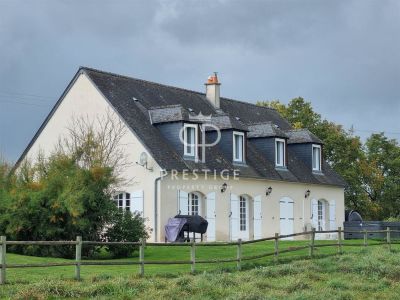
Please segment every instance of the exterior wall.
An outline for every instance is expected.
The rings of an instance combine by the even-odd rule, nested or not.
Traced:
[[[310,143],[306,143],[308,144],[290,144],[289,143],[288,148],[295,152],[296,156],[300,159],[310,168],[312,168],[312,144]]]
[[[220,150],[224,153],[227,158],[229,158],[233,159],[233,130],[221,130],[221,138],[217,146],[221,149]]]
[[[230,240],[230,194],[243,195],[249,195],[252,199],[259,195],[261,196],[262,208],[262,237],[273,236],[276,232],[280,232],[280,199],[287,197],[291,198],[294,202],[294,232],[299,232],[303,231],[305,227],[309,227],[311,223],[311,203],[312,199],[323,199],[329,202],[334,200],[336,204],[336,226],[343,226],[344,216],[344,190],[340,187],[306,184],[250,179],[229,180],[215,179],[210,179],[206,180],[202,177],[196,180],[173,179],[169,176],[165,176],[161,182],[160,217],[159,223],[162,228],[167,222],[169,218],[175,216],[178,211],[178,190],[189,192],[197,191],[205,195],[211,192],[216,192],[216,241],[223,241]],[[252,203],[250,203],[249,225],[250,229],[250,240],[253,236],[252,223]],[[219,190],[225,181],[228,185],[228,189],[223,193]],[[265,195],[266,189],[271,186],[273,192],[268,196]],[[158,240],[164,240],[163,230],[159,230],[160,235]],[[310,197],[305,198],[305,191],[311,190]]]
[[[183,156],[184,154],[184,148],[179,136],[180,130],[181,130],[183,126],[183,122],[175,122],[173,123],[166,123],[157,125],[157,127],[165,138],[176,151],[179,155]]]
[[[80,74],[51,118],[37,139],[28,152],[26,158],[34,160],[40,151],[45,155],[49,155],[53,150],[59,138],[66,135],[67,129],[71,124],[72,117],[77,118],[82,117],[94,120],[100,117],[109,115],[113,118],[119,119],[119,117],[101,94],[85,74]],[[118,190],[131,193],[138,190],[143,190],[144,198],[144,217],[147,218],[147,226],[154,229],[154,182],[160,173],[160,169],[150,154],[144,147],[128,127],[125,135],[120,142],[126,149],[128,155],[128,159],[131,165],[125,169],[123,177],[130,181],[128,185],[118,187]],[[154,171],[152,172],[135,163],[142,152],[146,152],[148,156],[149,167],[153,167]],[[154,240],[154,230],[150,239]]]
[[[267,138],[253,138],[249,140],[250,143],[256,146],[257,150],[258,150],[270,161],[275,164],[275,138],[273,137],[269,137]]]

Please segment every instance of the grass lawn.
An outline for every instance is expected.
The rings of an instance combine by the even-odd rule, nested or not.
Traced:
[[[369,247],[344,247],[344,254],[337,255],[337,247],[322,247],[315,250],[315,259],[308,259],[308,249],[281,254],[277,261],[272,257],[267,257],[242,263],[242,272],[235,271],[236,263],[196,264],[196,275],[189,274],[190,265],[145,265],[145,278],[138,277],[138,265],[122,266],[82,266],[81,273],[83,280],[79,282],[73,281],[74,267],[27,268],[23,269],[7,269],[7,284],[0,288],[0,297],[14,299],[81,298],[141,298],[145,299],[156,298],[185,298],[204,299],[237,298],[257,299],[270,298],[316,299],[327,298],[347,299],[372,298],[389,299],[400,298],[400,245],[392,245],[392,253],[384,246],[371,246],[377,242],[369,241]],[[175,247],[148,247],[145,251],[145,260],[188,260],[190,256],[189,246]],[[196,247],[196,259],[236,258],[236,246]],[[12,254],[7,254],[7,263],[35,263],[69,261],[61,259],[32,257]],[[247,256],[273,251],[274,246],[272,242],[243,245],[243,255]],[[307,245],[309,241],[281,241],[279,247],[283,249],[296,246]],[[332,241],[317,241],[316,244],[332,243]],[[138,260],[137,256],[133,258],[123,260]]]

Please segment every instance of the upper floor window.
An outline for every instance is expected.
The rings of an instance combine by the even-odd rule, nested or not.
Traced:
[[[321,146],[319,145],[313,145],[312,148],[312,167],[313,171],[321,171]]]
[[[197,152],[197,125],[193,124],[185,124],[184,127],[184,137],[183,135],[184,143],[184,155],[187,156],[195,157]]]
[[[123,209],[128,210],[129,212],[131,205],[131,197],[130,193],[120,193],[115,195],[114,194],[113,200],[117,207],[122,210]]]
[[[275,162],[276,166],[283,167],[285,166],[285,151],[286,153],[285,144],[285,140],[283,139],[275,139]]]
[[[233,161],[238,162],[243,162],[244,160],[244,133],[240,132],[233,132]]]

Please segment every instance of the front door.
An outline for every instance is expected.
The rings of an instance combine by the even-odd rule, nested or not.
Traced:
[[[294,213],[293,209],[294,203],[290,198],[285,197],[280,200],[280,234],[283,235],[293,234],[294,232]],[[286,239],[292,239],[294,238],[290,237]]]

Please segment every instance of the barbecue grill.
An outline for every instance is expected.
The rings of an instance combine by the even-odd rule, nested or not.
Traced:
[[[207,232],[208,222],[204,218],[198,215],[176,215],[175,217],[170,219],[168,223],[165,227],[166,233],[166,241],[175,242],[188,242],[191,240],[190,236],[192,233],[192,240],[196,240],[196,233],[200,235],[200,240],[203,241],[203,234]],[[179,231],[177,235],[176,231]]]

